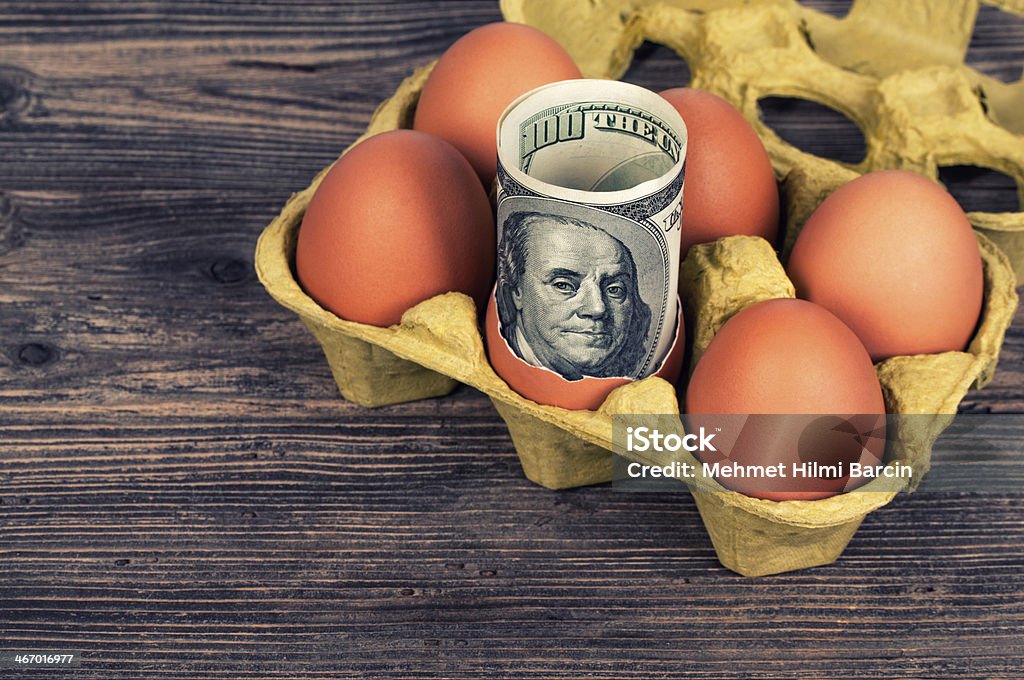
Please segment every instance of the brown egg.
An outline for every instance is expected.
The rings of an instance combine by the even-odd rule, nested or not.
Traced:
[[[410,130],[397,130],[374,136],[353,147],[328,172],[310,202],[301,226],[296,247],[296,270],[303,289],[322,306],[344,319],[379,326],[396,325],[407,308],[436,295],[455,290],[473,296],[481,310],[493,283],[495,243],[494,219],[488,199],[468,162],[447,142],[431,135]]]
[[[756,235],[774,243],[778,232],[779,198],[773,170],[763,144],[751,125],[731,104],[714,94],[691,88],[676,88],[663,91],[660,95],[671,103],[683,117],[688,133],[688,140],[681,226],[681,254],[683,258],[691,245],[711,241],[728,235]]]
[[[596,410],[613,390],[630,382],[628,378],[609,378],[587,377],[571,381],[548,369],[528,364],[514,353],[500,332],[495,298],[492,293],[487,307],[485,325],[485,332],[488,357],[496,373],[517,393],[539,404],[555,406],[573,410]],[[676,381],[680,373],[685,352],[685,329],[680,305],[675,340],[656,375],[672,383]]]
[[[582,78],[581,73],[571,57],[558,43],[540,30],[521,24],[498,22],[474,29],[454,43],[442,56],[423,87],[415,114],[414,128],[446,139],[464,154],[488,189],[496,174],[496,130],[498,119],[508,105],[521,95],[539,86],[562,80]]]
[[[740,311],[723,325],[699,360],[686,391],[687,422],[691,431],[721,427],[719,452],[697,452],[703,462],[734,461],[741,465],[783,465],[789,470],[792,463],[811,462],[827,465],[866,461],[877,465],[884,455],[885,409],[881,388],[866,350],[850,329],[826,309],[803,300],[778,299],[759,302]],[[719,478],[723,486],[752,496],[774,500],[823,498],[853,487],[846,468],[848,474],[821,478]],[[710,417],[706,414],[736,414],[744,419]]]
[[[853,329],[875,361],[898,355],[928,354],[964,349],[973,335],[982,306],[983,274],[979,249],[971,226],[957,202],[942,187],[913,172],[889,169],[864,175],[835,190],[808,219],[795,244],[786,269],[800,296],[826,307]]]

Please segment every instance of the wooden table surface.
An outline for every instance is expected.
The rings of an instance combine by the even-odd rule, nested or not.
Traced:
[[[374,109],[409,74],[473,27],[501,18],[496,2],[164,2],[55,0],[0,5],[0,650],[78,651],[84,658],[76,670],[0,670],[0,677],[140,678],[311,678],[405,676],[872,678],[915,677],[1021,678],[1024,674],[1024,508],[1021,495],[954,494],[902,496],[869,517],[834,565],[761,579],[746,579],[720,567],[688,494],[626,494],[601,486],[553,493],[524,479],[505,427],[486,397],[464,386],[448,397],[371,410],[341,400],[318,346],[293,315],[273,302],[255,278],[252,261],[257,236],[288,198],[359,135]],[[806,148],[856,160],[858,139],[849,126],[810,106],[774,101],[765,112],[783,134]],[[1016,77],[1024,54],[1024,22],[984,7],[969,57],[985,71]],[[1017,314],[994,382],[962,403],[966,412],[1024,412],[1024,314]],[[645,44],[626,79],[659,89],[686,83],[685,65],[665,49]],[[969,170],[948,174],[965,203],[1018,209],[1010,181]],[[845,2],[816,3],[841,14]]]

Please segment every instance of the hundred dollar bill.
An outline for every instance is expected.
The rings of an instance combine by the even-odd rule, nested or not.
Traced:
[[[520,97],[507,108],[498,122],[498,178],[497,199],[498,257],[496,300],[500,331],[511,349],[525,362],[551,370],[572,381],[586,376],[641,378],[657,372],[672,343],[676,331],[681,209],[687,139],[686,127],[677,111],[657,94],[635,85],[609,80],[570,80],[543,86]]]

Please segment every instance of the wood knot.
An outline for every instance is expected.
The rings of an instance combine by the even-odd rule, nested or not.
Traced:
[[[0,64],[0,127],[9,125],[18,119],[26,112],[32,110],[37,98],[31,92],[30,85],[32,78],[32,74],[26,70],[10,65]]]
[[[213,261],[208,270],[210,278],[216,282],[227,285],[240,283],[246,280],[249,276],[251,268],[249,264],[243,260],[231,257],[219,257]]]
[[[57,356],[56,349],[48,345],[41,343],[26,343],[19,347],[16,354],[19,362],[26,365],[35,366],[40,366],[51,362],[55,360]]]

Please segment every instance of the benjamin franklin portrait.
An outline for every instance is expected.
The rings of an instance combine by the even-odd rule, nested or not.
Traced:
[[[534,212],[514,212],[504,221],[498,252],[498,275],[497,304],[502,335],[515,353],[527,363],[547,368],[570,380],[591,377],[635,377],[647,349],[647,335],[651,318],[650,308],[640,297],[636,265],[629,249],[619,240],[594,225],[578,219]]]

